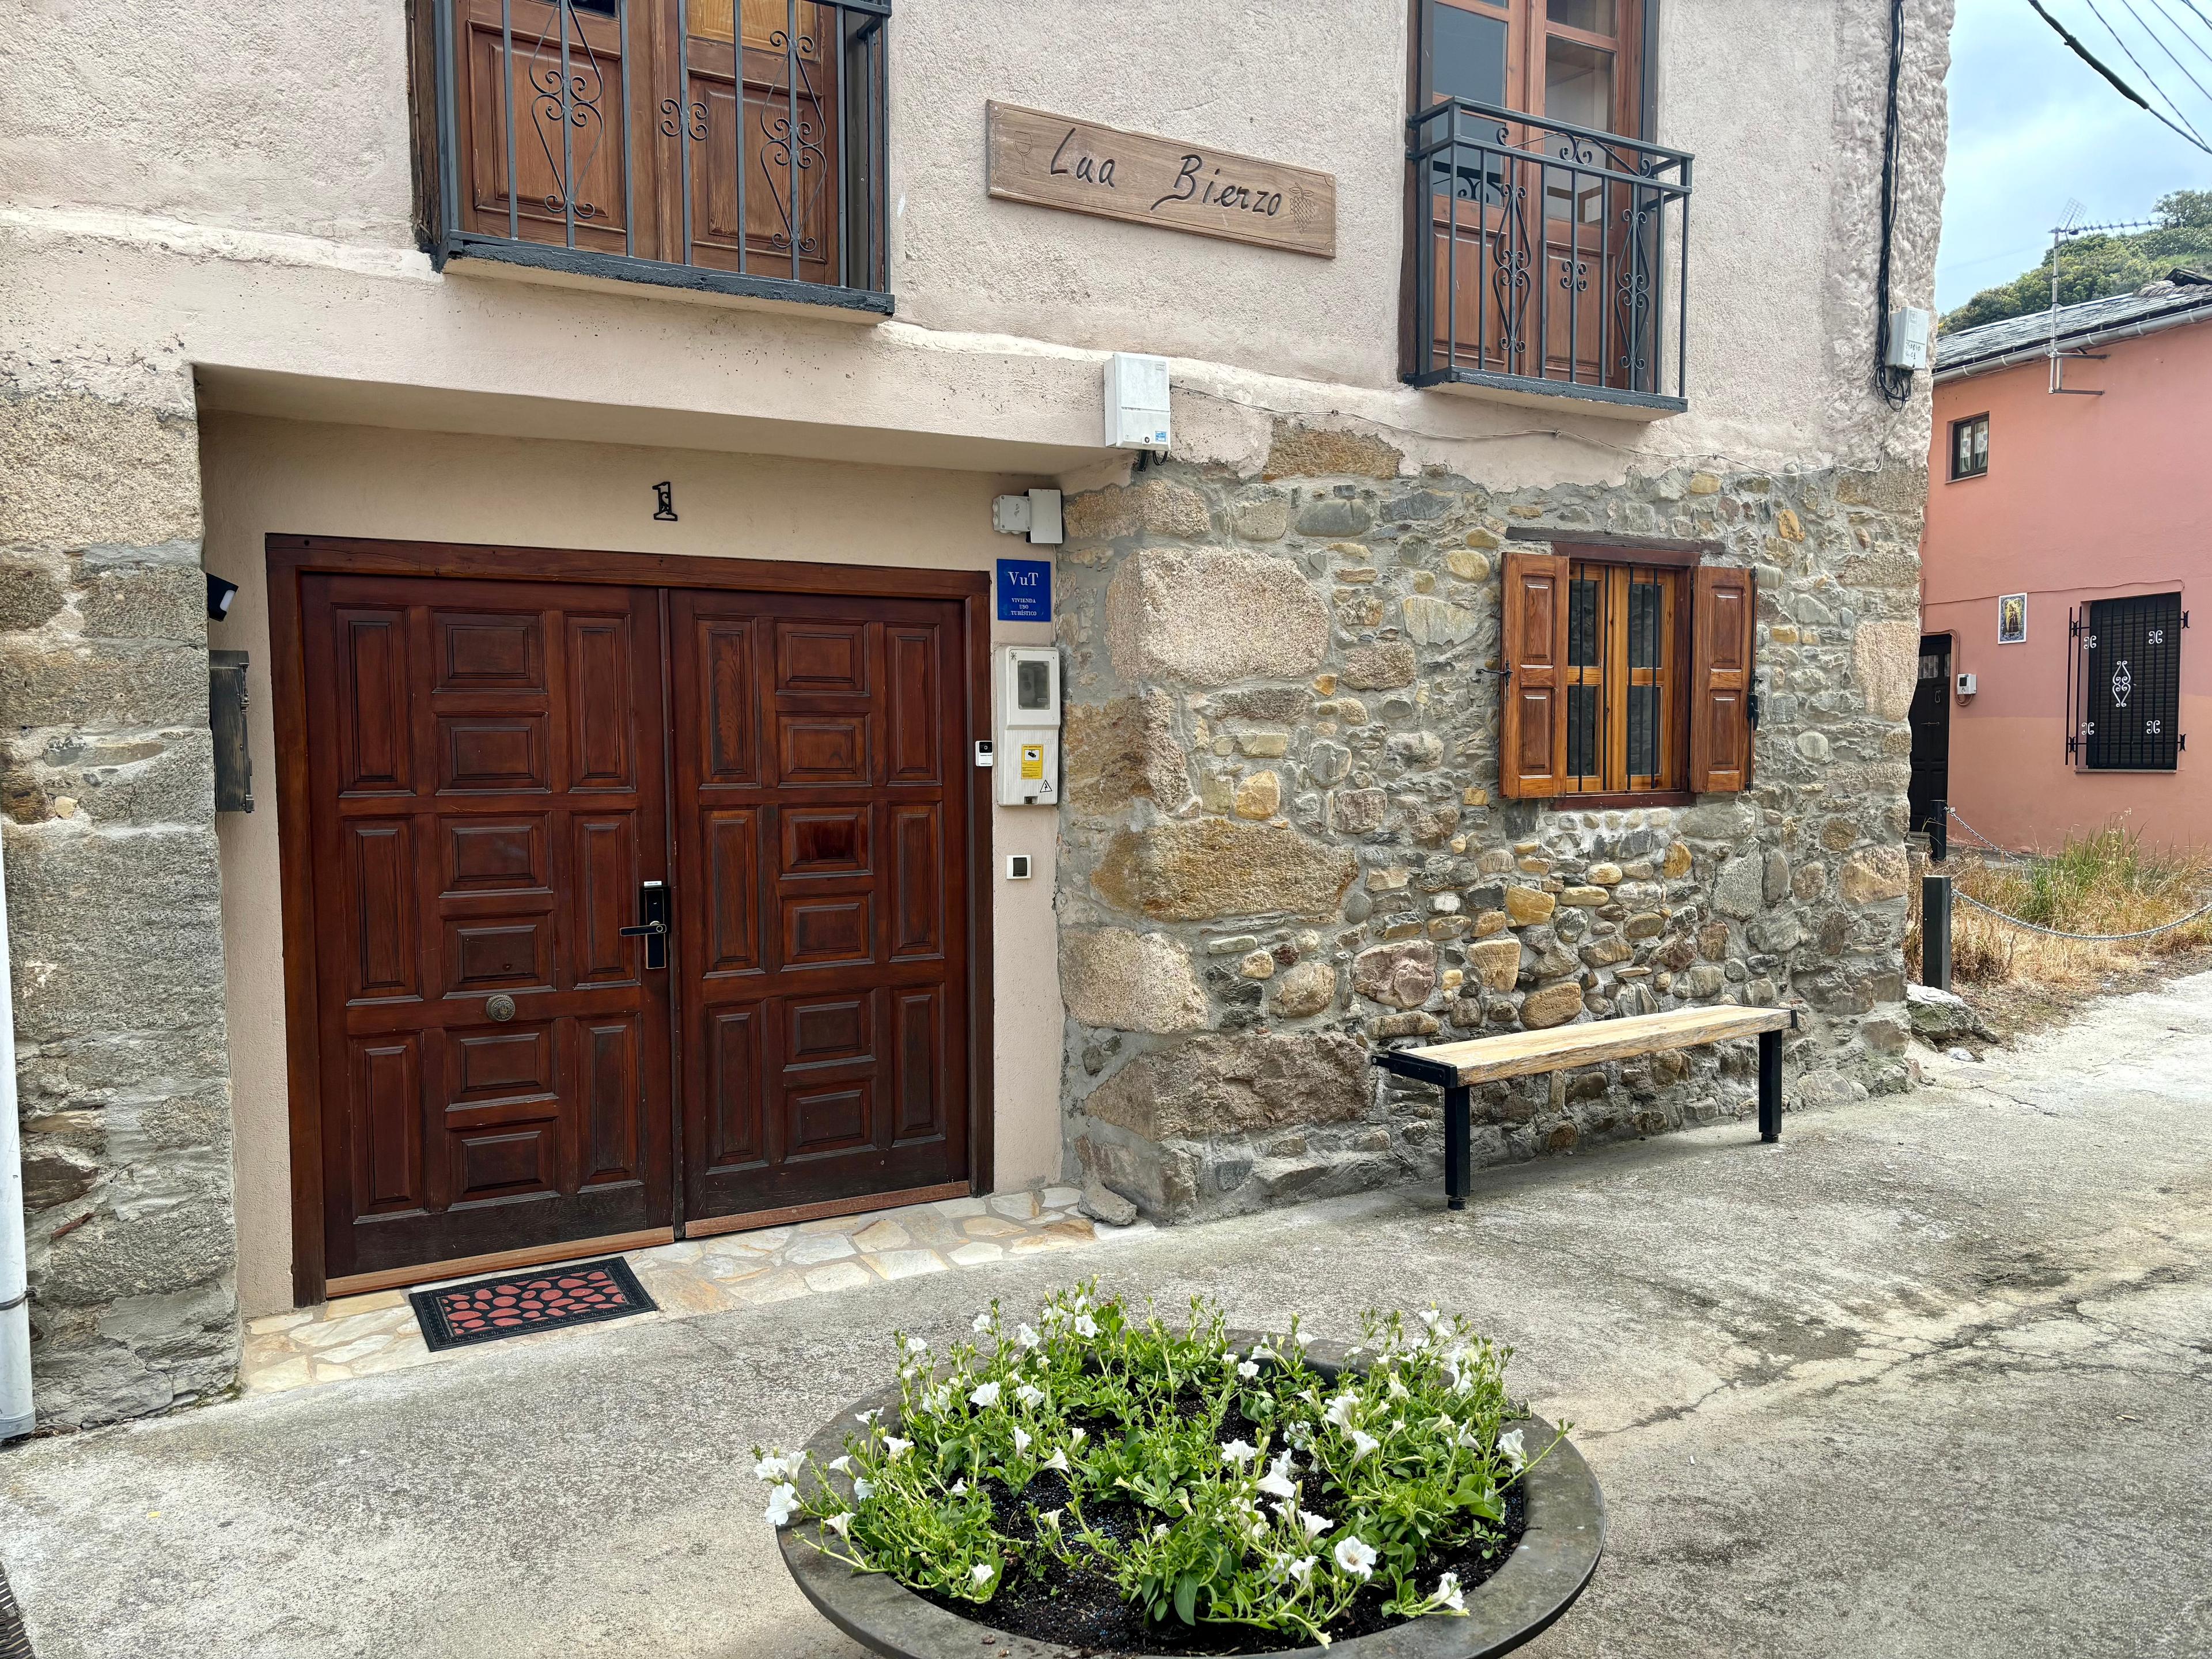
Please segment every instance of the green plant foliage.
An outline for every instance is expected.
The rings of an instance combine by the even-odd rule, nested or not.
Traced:
[[[1506,1395],[1502,1376],[1509,1356],[1455,1318],[1368,1315],[1350,1368],[1332,1381],[1308,1363],[1299,1324],[1242,1352],[1229,1342],[1220,1310],[1195,1298],[1181,1328],[1097,1292],[1093,1281],[1051,1297],[1034,1325],[1004,1326],[996,1302],[975,1322],[975,1338],[938,1359],[920,1338],[897,1337],[902,1404],[895,1433],[878,1413],[866,1413],[828,1468],[805,1467],[803,1455],[753,1449],[774,1525],[819,1520],[830,1536],[817,1547],[863,1571],[884,1571],[912,1588],[980,1604],[1054,1560],[1110,1574],[1124,1599],[1159,1623],[1244,1625],[1327,1644],[1327,1629],[1369,1585],[1383,1587],[1392,1616],[1465,1612],[1455,1574],[1419,1583],[1424,1562],[1449,1551],[1503,1552],[1506,1492],[1550,1447],[1530,1454],[1509,1423],[1526,1413]],[[993,1491],[1023,1494],[1048,1469],[1063,1477],[1066,1496],[1053,1508],[1027,1507],[1030,1535],[1012,1536],[996,1524]],[[1141,1524],[1103,1531],[1085,1512],[1133,1503]]]
[[[2156,204],[2157,226],[2137,233],[2088,234],[2069,240],[2060,258],[2060,304],[2070,305],[2137,290],[2179,266],[2212,271],[2212,190],[2170,192]],[[2051,257],[2047,252],[2037,266],[2007,283],[1983,290],[1941,319],[1942,332],[1951,333],[1988,323],[2046,312],[2050,308]]]

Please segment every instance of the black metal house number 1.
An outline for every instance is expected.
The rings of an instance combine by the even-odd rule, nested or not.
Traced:
[[[672,506],[672,481],[662,481],[654,485],[657,504],[653,517],[655,521],[676,522],[679,518]]]

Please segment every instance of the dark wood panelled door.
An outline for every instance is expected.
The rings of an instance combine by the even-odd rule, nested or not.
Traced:
[[[676,967],[679,970],[685,1215],[695,1221],[963,1182],[968,1177],[968,782],[963,761],[966,626],[958,603],[924,599],[780,598],[685,591],[670,596],[678,853]]]
[[[641,882],[668,875],[659,597],[652,589],[309,574],[301,592],[312,817],[327,1272],[332,1279],[634,1232],[672,1221],[667,973],[645,971],[643,942],[618,931],[635,920]]]

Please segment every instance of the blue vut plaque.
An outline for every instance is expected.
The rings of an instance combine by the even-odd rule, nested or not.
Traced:
[[[1001,558],[996,562],[997,619],[1003,622],[1050,622],[1052,618],[1052,564],[1048,561]]]

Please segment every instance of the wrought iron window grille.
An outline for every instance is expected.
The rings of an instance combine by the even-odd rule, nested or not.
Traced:
[[[2069,611],[2066,695],[2069,717],[2064,750],[2068,763],[2080,770],[2174,770],[2187,739],[2179,728],[2179,654],[2188,618],[2177,592],[2094,601]]]
[[[1410,116],[1412,317],[1406,380],[1419,386],[1466,385],[1561,394],[1677,411],[1686,408],[1686,269],[1692,158],[1688,153],[1463,99],[1443,99]]]
[[[890,314],[886,245],[886,40],[892,0],[433,0],[437,162],[431,173],[431,254],[440,270],[453,258],[485,258],[575,274]]]

